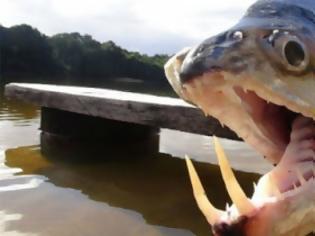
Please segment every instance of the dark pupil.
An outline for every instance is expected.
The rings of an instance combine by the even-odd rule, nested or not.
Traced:
[[[297,42],[293,41],[289,41],[286,45],[284,49],[284,53],[287,60],[290,65],[295,66],[297,67],[301,65],[305,58],[305,54],[303,49],[301,45]]]

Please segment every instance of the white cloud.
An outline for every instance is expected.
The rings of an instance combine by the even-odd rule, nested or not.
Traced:
[[[113,40],[127,49],[136,50],[150,54],[155,53],[171,53],[177,51],[182,47],[197,43],[203,39],[221,31],[235,24],[239,18],[243,15],[247,7],[255,1],[253,0],[226,0],[222,1],[206,0],[161,0],[157,1],[149,0],[86,0],[82,1],[76,0],[1,0],[0,11],[0,23],[6,26],[24,23],[30,24],[46,34],[50,35],[62,32],[77,32],[90,34],[98,40],[101,41]]]

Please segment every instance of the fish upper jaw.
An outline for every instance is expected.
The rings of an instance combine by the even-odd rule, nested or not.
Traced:
[[[246,55],[242,55],[241,48],[251,41],[251,39],[244,40],[243,32],[238,30],[234,31],[232,30],[220,34],[214,37],[212,37],[204,41],[200,44],[190,49],[182,63],[179,73],[180,82],[183,84],[194,78],[198,77],[205,73],[208,73],[222,71],[228,71],[232,73],[237,74],[242,71],[246,69],[248,63],[244,63]],[[251,48],[247,44],[246,47]]]
[[[183,62],[183,55],[187,54],[187,49],[172,57],[165,67],[167,78],[174,89],[181,98],[195,105],[203,110],[206,114],[214,117],[220,121],[222,125],[225,125],[237,133],[238,136],[246,141],[265,156],[273,163],[277,163],[279,157],[281,157],[284,151],[284,147],[280,148],[279,142],[274,144],[270,141],[269,137],[265,137],[258,128],[251,117],[247,112],[248,108],[241,100],[234,90],[234,86],[242,87],[250,82],[250,78],[241,77],[237,75],[233,76],[226,72],[211,72],[182,83],[180,77],[180,69]]]
[[[190,47],[185,47],[187,48],[184,48],[174,56],[169,59],[165,65],[164,68],[166,76],[170,84],[174,90],[182,99],[187,101],[190,102],[185,96],[183,92],[183,89],[179,74],[182,65],[184,60],[191,49]]]
[[[171,58],[165,66],[165,72],[170,83],[180,97],[202,109],[206,114],[214,117],[234,131],[241,138],[253,147],[274,164],[279,162],[289,141],[290,123],[294,117],[298,114],[315,119],[315,80],[313,72],[309,68],[311,62],[308,50],[308,39],[296,35],[291,32],[286,31],[255,30],[249,29],[241,31],[236,26],[235,30],[231,30],[206,40],[197,46],[185,49]],[[295,66],[290,64],[284,54],[286,47],[291,57],[292,63],[300,63]],[[295,59],[294,50],[298,47],[298,51]],[[275,120],[275,125],[272,119],[274,117],[283,117]]]

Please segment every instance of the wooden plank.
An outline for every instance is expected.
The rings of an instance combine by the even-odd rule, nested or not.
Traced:
[[[215,135],[221,137],[232,139],[239,139],[236,134],[227,128],[223,128],[216,119],[207,117],[198,109],[180,99],[141,94],[104,89],[53,85],[12,83],[5,86],[5,94],[8,98],[15,99],[34,104],[41,107],[51,108],[97,117],[150,126],[154,127],[165,128],[206,135]]]

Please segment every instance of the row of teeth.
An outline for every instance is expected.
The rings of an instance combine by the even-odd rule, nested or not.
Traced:
[[[234,89],[234,86],[232,82],[229,77],[229,74],[221,72],[223,73],[217,74],[215,79],[210,80],[206,74],[193,80],[188,83],[190,84],[184,84],[183,87],[184,93],[187,99],[194,102],[194,101],[201,100],[197,97],[202,96],[206,93],[205,89],[211,89],[216,87],[218,89],[214,89],[213,92],[218,92],[219,95],[223,91],[225,91],[225,96],[229,96],[229,99],[234,102],[228,105],[233,106],[235,104],[239,104],[243,107],[244,111],[248,112],[251,108],[245,103],[244,103],[236,93]],[[213,116],[218,117],[227,110],[230,108],[224,107],[216,111],[211,111],[216,113],[211,114],[207,108],[208,104],[197,103],[195,104],[203,111],[205,116]],[[238,128],[242,130],[242,137],[243,139],[249,135],[249,129],[248,124],[244,124]],[[246,94],[250,89],[244,86],[241,86]],[[224,123],[219,119],[218,120],[223,128],[225,127]],[[225,84],[225,80],[230,80],[229,85]],[[213,101],[215,104],[215,96]],[[207,100],[208,103],[212,101]],[[238,83],[240,82],[238,79]],[[237,86],[237,84],[234,85]],[[259,132],[259,130],[256,131]]]
[[[194,94],[199,92],[202,93],[201,91],[205,88],[205,85],[209,85],[210,81],[207,77],[208,76],[201,76],[200,78],[193,80],[190,84],[186,85],[183,85],[185,90],[187,91],[186,95],[190,96],[194,96]],[[313,170],[313,173],[311,177],[306,180],[303,175],[299,169],[296,170],[296,174],[299,181],[300,185],[292,184],[292,185],[287,192],[281,193],[280,190],[276,191],[279,198],[283,198],[287,193],[292,194],[289,192],[294,192],[299,190],[306,183],[315,179],[315,167],[314,165],[312,172]],[[211,115],[207,113],[207,109],[200,107],[205,113],[206,117]],[[247,88],[242,87],[245,93],[249,92],[248,91]],[[223,128],[224,124],[219,120],[218,120],[220,123]],[[237,95],[236,94],[235,99],[240,99]],[[268,103],[270,103],[270,101],[268,100],[264,100]],[[227,76],[229,75],[225,75],[224,78]],[[240,104],[242,101],[240,100]]]
[[[283,193],[278,192],[277,196],[279,199],[283,199],[299,192],[303,191],[304,187],[308,186],[309,185],[314,185],[315,188],[315,167],[313,164],[312,172],[310,177],[306,179],[298,167],[296,170],[296,176],[299,182],[299,185],[293,183],[290,189],[290,190],[287,191]]]
[[[218,162],[225,185],[228,193],[239,215],[250,215],[256,212],[257,209],[253,203],[246,195],[239,184],[234,174],[227,158],[221,145],[216,137],[214,137],[214,143],[216,154],[217,154]],[[213,225],[217,223],[225,216],[225,212],[214,207],[207,197],[205,191],[203,187],[196,171],[190,159],[186,156],[186,162],[192,186],[193,190],[194,196],[200,209],[206,217],[209,223]],[[295,184],[293,189],[282,194],[278,189],[277,196],[275,196],[278,200],[282,200],[295,194],[298,192],[303,191],[303,188],[307,186],[307,188],[315,188],[315,170],[313,167],[313,176],[307,180],[303,177],[302,173],[298,169],[297,174],[300,184],[298,188]],[[229,215],[231,208],[227,206],[227,214]]]

